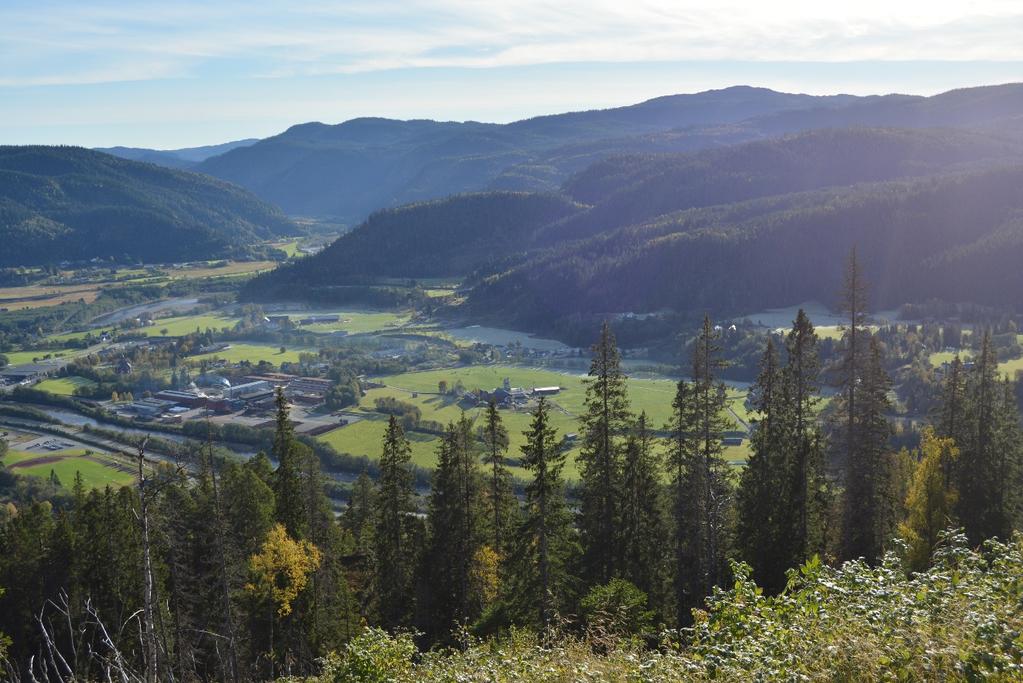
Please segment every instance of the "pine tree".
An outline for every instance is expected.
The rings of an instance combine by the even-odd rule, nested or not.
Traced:
[[[782,375],[787,400],[791,402],[790,412],[792,439],[787,467],[789,480],[788,500],[790,507],[790,521],[789,566],[793,567],[824,550],[826,510],[830,497],[824,472],[824,439],[816,417],[819,394],[820,361],[817,332],[801,308],[786,339],[787,362]]]
[[[736,543],[741,557],[753,567],[758,584],[770,592],[777,592],[784,586],[786,570],[792,566],[788,548],[795,530],[791,525],[793,500],[789,499],[793,491],[789,479],[789,456],[793,454],[794,424],[792,406],[786,393],[773,339],[769,338],[761,364],[761,371],[751,393],[755,398],[754,406],[759,416],[755,423],[751,443],[752,453],[741,475],[737,496],[737,518]]]
[[[502,558],[506,557],[509,550],[509,531],[515,529],[517,505],[512,492],[511,477],[504,463],[509,441],[507,430],[504,426],[495,402],[489,401],[482,431],[484,450],[484,463],[488,466],[487,503],[490,532],[488,536],[490,547]]]
[[[424,560],[424,576],[429,577],[426,588],[429,596],[429,616],[423,624],[429,635],[436,639],[447,639],[455,628],[472,622],[481,614],[484,607],[481,598],[472,591],[474,566],[485,540],[483,527],[481,523],[483,483],[478,467],[479,447],[469,419],[463,415],[458,422],[449,425],[438,451],[438,465],[433,477],[428,512],[429,545]]]
[[[662,465],[653,451],[652,438],[647,422],[646,412],[642,412],[626,445],[623,473],[621,530],[623,541],[623,555],[622,576],[648,595],[650,604],[663,614],[667,609],[667,566],[664,551],[668,538],[662,500],[662,488],[659,478]]]
[[[307,538],[309,531],[308,526],[309,514],[307,508],[307,499],[303,484],[303,467],[302,458],[290,419],[288,405],[282,389],[278,387],[276,393],[276,427],[273,445],[273,455],[279,463],[274,475],[274,488],[277,520],[283,524],[290,537],[299,540]]]
[[[853,420],[855,440],[846,465],[843,527],[844,555],[847,559],[864,558],[871,562],[880,557],[884,546],[896,523],[893,501],[889,500],[890,454],[888,445],[892,430],[885,413],[891,410],[888,394],[891,388],[891,381],[883,367],[880,346],[876,337],[871,337],[859,383],[856,392],[858,402]]]
[[[604,584],[617,574],[620,566],[621,538],[619,528],[620,511],[618,504],[620,497],[623,438],[629,427],[630,419],[625,376],[620,367],[620,357],[613,334],[605,320],[598,342],[592,348],[593,355],[586,387],[585,411],[581,418],[582,428],[582,449],[577,459],[580,467],[580,504],[579,523],[584,550],[584,575],[592,584]]]
[[[699,568],[697,560],[700,528],[696,516],[691,515],[692,505],[700,491],[697,462],[698,445],[695,385],[682,380],[678,382],[672,406],[672,418],[665,428],[669,435],[666,457],[666,465],[671,481],[671,493],[674,610],[677,623],[681,625],[689,622],[691,609],[698,604],[700,588],[696,579]]]
[[[541,397],[534,413],[530,428],[525,434],[526,442],[522,449],[522,466],[532,474],[532,480],[527,484],[524,517],[517,534],[516,551],[512,559],[509,601],[513,603],[521,621],[543,627],[551,624],[555,616],[567,605],[572,594],[570,564],[578,551],[564,499],[561,473],[565,463],[565,455],[560,446],[555,428],[551,424],[546,399]]]
[[[413,586],[416,547],[414,515],[416,511],[414,500],[413,477],[410,469],[411,449],[402,429],[395,417],[391,415],[384,438],[375,498],[373,538],[374,544],[374,590],[378,623],[387,628],[395,628],[409,625],[413,611],[411,601]]]
[[[675,532],[675,572],[676,616],[681,625],[689,622],[691,609],[700,605],[715,585],[720,585],[725,575],[725,559],[728,548],[726,534],[732,503],[731,473],[722,456],[723,449],[721,434],[731,423],[724,415],[727,394],[724,385],[716,380],[716,374],[722,366],[718,336],[709,318],[705,317],[700,333],[692,345],[692,384],[679,383],[673,406],[673,418],[668,430],[672,434],[668,452],[668,462],[673,479],[674,499],[673,512]]]
[[[845,352],[840,367],[845,406],[844,421],[844,433],[845,459],[851,459],[858,443],[857,424],[858,408],[857,403],[863,370],[864,357],[861,341],[866,320],[867,298],[867,290],[855,247],[850,252],[847,263],[842,297],[842,309],[849,315],[849,324],[844,333]]]

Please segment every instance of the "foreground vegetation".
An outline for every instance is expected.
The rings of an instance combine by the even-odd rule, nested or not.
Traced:
[[[854,561],[832,569],[815,559],[790,572],[788,586],[782,594],[770,597],[749,578],[749,567],[736,565],[734,585],[716,592],[691,628],[661,634],[654,649],[621,628],[628,625],[618,614],[609,614],[606,622],[580,636],[551,630],[542,636],[521,630],[499,640],[477,641],[470,639],[460,648],[420,653],[411,636],[370,629],[348,644],[344,651],[326,658],[323,674],[309,680],[325,683],[384,681],[426,683],[446,681],[507,682],[631,681],[870,680],[929,681],[1018,680],[1023,671],[1023,644],[1018,636],[1023,624],[1020,578],[1023,574],[1023,540],[1018,535],[1009,543],[988,542],[982,549],[969,550],[965,537],[953,533],[945,537],[931,569],[913,575],[893,552],[877,567]]]

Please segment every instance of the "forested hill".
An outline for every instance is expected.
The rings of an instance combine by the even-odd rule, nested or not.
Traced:
[[[577,168],[569,161],[542,164],[552,176],[548,178],[532,163],[567,145],[650,134],[688,126],[726,124],[768,114],[797,109],[823,110],[861,100],[848,96],[821,97],[780,93],[760,88],[735,87],[701,93],[663,97],[627,107],[537,117],[503,125],[472,122],[401,121],[377,118],[356,119],[336,125],[309,123],[295,126],[278,135],[206,160],[197,170],[235,182],[294,215],[327,216],[358,222],[378,209],[460,193],[483,190],[496,183],[504,189],[555,189],[570,169]],[[563,149],[555,156],[573,156]]]
[[[561,196],[544,194],[496,192],[464,195],[377,212],[364,223],[318,254],[275,270],[273,278],[261,278],[251,283],[244,294],[250,298],[287,298],[296,292],[337,284],[357,284],[381,278],[426,278],[459,276],[480,269],[500,269],[502,265],[516,262],[538,228],[579,211],[582,207]]]
[[[977,164],[1023,159],[1023,142],[996,135],[956,129],[888,129],[847,128],[817,130],[785,137],[736,145],[690,154],[616,156],[595,164],[566,181],[563,192],[578,202],[592,207],[551,229],[544,239],[547,243],[592,235],[608,229],[635,224],[674,211],[812,189],[938,173]]]
[[[881,308],[934,298],[1016,306],[1023,283],[1023,193],[1023,165],[948,175],[790,194],[669,214],[642,225],[605,232],[587,240],[562,243],[475,287],[468,304],[479,317],[497,312],[524,326],[544,326],[566,315],[662,310],[707,311],[731,315],[813,299],[832,300],[841,284],[828,266],[855,245],[868,265],[867,276],[877,290],[873,303]]]
[[[568,315],[655,311],[665,309],[734,313],[831,297],[839,284],[816,266],[840,257],[855,242],[868,258],[879,299],[894,304],[936,296],[1001,303],[1019,275],[1011,260],[1016,241],[1016,212],[1023,211],[1023,193],[1019,193],[1023,146],[1012,138],[965,130],[843,129],[818,131],[691,154],[616,157],[597,164],[565,183],[563,199],[548,194],[492,193],[459,196],[381,212],[316,256],[255,280],[246,293],[252,298],[294,296],[296,282],[322,293],[337,285],[367,284],[374,275],[401,278],[474,275],[467,308],[477,317],[491,316],[529,326],[545,326]]]
[[[123,159],[76,147],[0,146],[0,245],[0,265],[9,266],[112,257],[158,262],[247,256],[257,242],[277,236],[301,231],[279,211],[238,187],[207,176]]]

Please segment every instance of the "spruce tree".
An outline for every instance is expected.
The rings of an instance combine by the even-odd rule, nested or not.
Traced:
[[[646,412],[642,412],[626,444],[625,453],[621,506],[621,532],[623,540],[623,553],[622,576],[647,594],[650,604],[663,615],[668,607],[667,590],[667,557],[664,552],[668,539],[662,499],[662,486],[658,476],[663,467],[653,449],[653,439],[647,424]]]
[[[391,415],[384,438],[375,496],[373,537],[374,547],[374,591],[376,602],[376,615],[378,623],[386,628],[395,628],[409,625],[413,611],[412,597],[415,561],[415,524],[413,516],[416,512],[412,473],[410,469],[411,449],[402,429],[395,417]]]
[[[490,528],[487,541],[492,549],[503,559],[509,552],[510,532],[515,528],[516,522],[517,503],[512,492],[511,476],[504,462],[509,442],[508,434],[494,400],[488,403],[482,430],[484,453],[483,458],[487,468],[487,488],[486,499],[488,524]]]
[[[727,394],[724,385],[716,380],[716,374],[723,365],[715,331],[709,317],[705,317],[701,331],[692,346],[692,383],[679,382],[677,389],[669,431],[668,464],[672,478],[673,496],[675,613],[679,625],[689,623],[692,608],[699,606],[715,585],[719,585],[724,577],[727,547],[726,524],[731,512],[731,475],[722,455],[721,434],[731,423],[724,415]]]
[[[891,466],[889,445],[892,429],[886,415],[891,409],[888,394],[891,388],[891,381],[883,367],[880,345],[876,337],[871,336],[856,395],[856,413],[853,418],[855,441],[846,464],[843,527],[843,552],[846,559],[864,558],[868,561],[873,561],[880,557],[885,543],[893,532],[896,521],[893,502],[889,499]]]
[[[604,584],[617,574],[620,567],[621,538],[619,528],[620,512],[619,507],[624,436],[628,431],[630,420],[626,378],[620,367],[620,356],[613,333],[605,320],[602,326],[599,340],[592,348],[593,355],[586,387],[585,411],[581,417],[582,433],[582,448],[577,460],[580,467],[580,500],[579,523],[584,550],[584,576],[591,584]]]
[[[696,517],[690,514],[692,502],[698,494],[698,469],[696,465],[698,443],[696,417],[695,386],[681,379],[677,384],[672,406],[672,420],[664,427],[669,434],[665,465],[671,480],[671,496],[673,580],[674,602],[672,606],[678,624],[688,624],[690,611],[698,602],[698,587],[695,580],[698,570],[696,546],[699,546],[699,526]]]
[[[516,549],[511,561],[509,582],[510,590],[509,602],[513,604],[521,622],[542,627],[550,625],[556,615],[566,607],[572,593],[570,566],[578,551],[564,497],[561,473],[565,463],[565,455],[558,440],[556,430],[551,424],[546,399],[541,397],[534,413],[530,428],[525,434],[526,442],[522,449],[522,467],[530,472],[532,477],[526,487],[526,497],[523,521],[517,532]]]
[[[283,524],[290,537],[300,541],[307,538],[309,531],[308,527],[309,515],[307,508],[307,497],[303,481],[303,469],[302,457],[290,418],[288,404],[282,389],[278,387],[276,391],[276,426],[272,454],[279,464],[273,476],[276,510],[276,519]]]
[[[752,453],[741,475],[737,496],[737,518],[736,543],[741,557],[752,566],[757,583],[770,592],[776,592],[784,586],[785,571],[792,566],[788,546],[792,541],[793,528],[790,522],[793,513],[788,468],[794,437],[791,404],[783,386],[782,372],[773,339],[768,338],[759,376],[751,392],[758,417],[753,424],[754,430],[751,440]]]
[[[790,507],[790,522],[789,565],[793,567],[824,550],[825,521],[829,495],[824,470],[824,439],[816,417],[820,386],[820,362],[817,331],[801,308],[786,339],[786,364],[782,375],[787,401],[791,402],[791,410],[786,412],[791,421],[790,455],[786,464],[789,486],[786,498]]]
[[[484,607],[480,598],[473,590],[473,574],[480,550],[485,542],[484,529],[481,524],[483,483],[479,470],[479,445],[473,432],[471,421],[464,414],[457,422],[449,425],[438,451],[438,464],[432,480],[427,521],[429,533],[428,548],[424,558],[424,575],[427,580],[428,614],[422,625],[434,640],[446,640],[456,628],[469,624],[481,614]]]

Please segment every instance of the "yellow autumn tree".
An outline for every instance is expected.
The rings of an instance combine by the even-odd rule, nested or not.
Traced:
[[[256,596],[269,600],[276,606],[278,615],[284,617],[291,613],[292,603],[307,585],[309,575],[319,566],[321,558],[318,548],[308,541],[296,541],[288,535],[283,525],[277,523],[269,532],[261,547],[259,552],[250,557],[249,565],[252,581],[246,585],[246,591]]]
[[[907,561],[909,568],[914,571],[923,571],[927,569],[940,534],[951,522],[952,511],[958,497],[946,475],[951,463],[958,458],[959,452],[953,439],[938,437],[929,426],[923,431],[919,459],[912,476],[906,500],[907,517],[900,527],[900,534],[908,546]]]
[[[499,574],[500,556],[490,546],[484,545],[479,548],[474,555],[470,575],[472,590],[475,599],[480,606],[484,608],[496,599],[499,591]]]

